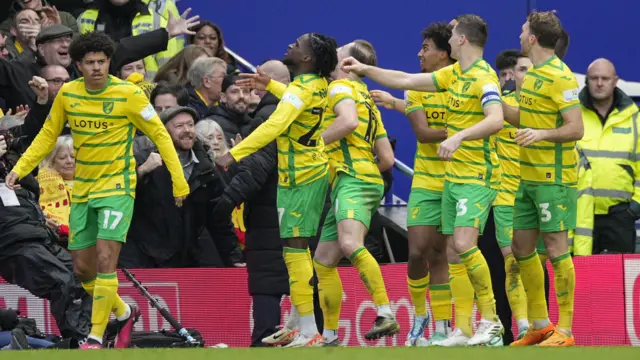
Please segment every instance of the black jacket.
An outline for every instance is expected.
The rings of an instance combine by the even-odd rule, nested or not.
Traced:
[[[0,58],[0,95],[6,102],[7,108],[15,108],[20,105],[28,105],[32,108],[36,103],[36,96],[27,83],[35,76],[40,76],[40,71],[45,65],[42,59],[38,58],[33,61],[8,61]],[[167,49],[169,37],[166,29],[159,29],[138,36],[123,38],[118,44],[110,64],[110,73],[114,75],[124,65],[139,60]],[[72,80],[82,76],[73,63],[67,69]]]
[[[21,241],[31,241],[41,239],[44,243],[53,237],[57,240],[57,236],[45,226],[45,218],[42,212],[38,201],[40,190],[39,186],[35,178],[31,175],[26,175],[19,183],[22,187],[14,192],[15,193],[21,206],[6,206],[0,200],[0,252],[4,248]],[[6,176],[11,170],[20,156],[15,152],[11,150],[0,159],[0,179],[3,184]]]
[[[267,92],[262,98],[256,109],[252,115],[253,120],[255,124],[260,124],[267,120],[275,110],[280,100],[275,96],[271,93]]]
[[[226,266],[242,261],[242,255],[238,246],[236,234],[230,217],[222,218],[213,216],[213,209],[222,193],[223,187],[220,175],[202,142],[196,141],[193,150],[198,160],[188,181],[191,191],[181,208],[176,207],[173,195],[171,176],[165,164],[142,177],[137,184],[135,205],[127,243],[135,243],[147,256],[164,261],[177,254],[183,254],[184,266],[219,266],[211,258],[218,258],[214,252],[218,252]],[[145,148],[135,155],[138,164],[144,163],[153,149]],[[199,238],[206,226],[214,241],[200,241]],[[125,246],[122,251],[127,251]]]
[[[279,233],[277,206],[277,188],[278,180],[276,143],[273,142],[244,159],[233,167],[232,179],[224,191],[223,202],[226,206],[224,213],[230,213],[235,206],[245,203],[244,216],[246,231],[245,235],[246,243],[245,254],[248,273],[248,284],[250,294],[289,294],[287,270],[282,257],[282,244]]]
[[[196,121],[203,119],[209,110],[209,106],[203,101],[197,93],[193,85],[189,83],[185,87],[189,95],[188,106],[193,109],[198,113],[198,118]]]
[[[228,147],[232,147],[230,140],[234,138],[239,133],[243,138],[248,136],[252,128],[252,119],[246,114],[238,114],[227,108],[224,104],[221,104],[210,108],[205,117],[205,118],[212,120],[219,124],[223,130]]]

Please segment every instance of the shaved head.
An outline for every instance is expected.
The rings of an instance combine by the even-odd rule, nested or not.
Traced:
[[[614,92],[617,85],[618,78],[616,72],[615,67],[611,61],[603,58],[599,58],[592,62],[587,69],[587,84],[590,96],[596,101],[603,101],[607,102],[613,99]]]
[[[288,69],[286,65],[284,65],[281,61],[277,60],[271,60],[264,63],[260,68],[262,71],[273,79],[279,82],[286,84],[290,84],[290,74]]]

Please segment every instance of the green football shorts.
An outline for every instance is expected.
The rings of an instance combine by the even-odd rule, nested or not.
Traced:
[[[442,234],[447,235],[452,235],[455,227],[475,227],[482,234],[488,217],[491,206],[497,194],[497,190],[485,186],[474,184],[462,184],[445,181],[442,204]]]
[[[411,189],[410,197],[408,202],[407,227],[418,226],[441,226],[442,202],[442,192],[419,188]]]
[[[94,198],[90,199],[86,202],[73,202],[71,206],[69,225],[70,232],[68,250],[79,250],[95,246],[97,239],[104,240],[110,240],[125,243],[131,220],[133,214],[134,198],[128,195],[120,195],[100,198]]]
[[[277,195],[277,208],[278,212],[281,238],[310,238],[316,236],[319,226],[327,193],[329,182],[329,173],[327,175],[311,183],[300,186],[292,186],[290,187],[278,186]]]
[[[577,192],[575,188],[559,185],[534,185],[521,182],[516,195],[514,210],[514,228],[519,230],[538,229],[544,233],[564,231],[575,229],[577,212]]]
[[[380,204],[384,191],[383,185],[365,181],[354,177],[344,173],[338,173],[331,194],[332,205],[326,217],[322,230],[320,241],[334,241],[338,240],[337,224],[343,220],[348,219],[356,220],[364,224],[367,229],[369,228],[372,215],[376,212]]]

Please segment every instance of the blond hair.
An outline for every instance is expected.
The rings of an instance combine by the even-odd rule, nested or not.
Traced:
[[[56,144],[53,150],[50,154],[46,156],[44,160],[40,163],[39,168],[47,167],[53,170],[54,168],[53,166],[56,158],[60,151],[65,148],[70,148],[73,152],[73,140],[71,136],[67,135],[64,135],[57,138]]]

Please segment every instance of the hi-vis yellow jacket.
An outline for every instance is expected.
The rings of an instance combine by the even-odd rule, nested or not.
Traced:
[[[147,11],[139,12],[134,18],[132,22],[132,35],[136,36],[162,27],[166,27],[169,19],[169,12],[175,18],[180,16],[174,0],[141,0],[143,3],[148,5]],[[161,66],[184,48],[185,40],[183,35],[169,40],[167,50],[148,57],[144,59],[147,80],[152,80]],[[99,9],[91,8],[84,11],[77,19],[79,30],[81,34],[90,32],[101,29],[96,29]]]
[[[584,127],[584,135],[577,145],[581,157],[578,184],[577,222],[573,240],[573,255],[588,255],[592,254],[594,215],[608,214],[610,207],[623,203],[629,203],[632,210],[640,215],[640,162],[638,108],[631,98],[616,88],[614,108],[603,123],[593,107],[586,86],[580,93],[582,116]]]

